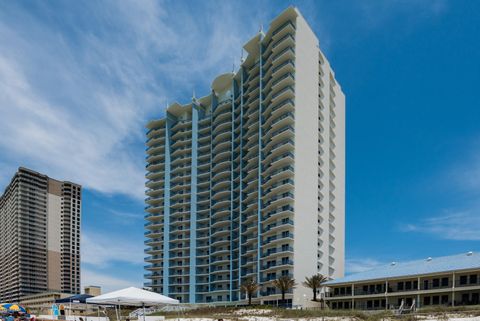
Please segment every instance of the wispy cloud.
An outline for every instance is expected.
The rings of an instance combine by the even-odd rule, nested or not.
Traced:
[[[86,232],[82,234],[81,247],[82,263],[101,268],[104,268],[115,264],[119,262],[127,263],[133,265],[142,265],[144,260],[143,253],[143,242],[138,239],[134,239],[128,232],[112,234],[112,233]]]
[[[385,264],[375,259],[368,258],[362,259],[358,259],[352,258],[354,259],[347,259],[345,268],[346,270],[346,274],[349,274],[362,272],[370,270],[376,267]]]
[[[471,212],[473,211],[467,211],[465,212],[459,212],[441,215],[428,218],[422,220],[417,223],[405,225],[401,229],[406,232],[415,232],[428,234],[441,239],[461,241],[476,241],[480,240],[480,235],[478,231],[480,230],[480,211]]]
[[[153,116],[160,116],[166,99],[175,100],[191,92],[197,85],[207,89],[214,74],[223,71],[230,71],[234,58],[239,56],[242,43],[246,40],[244,28],[248,28],[250,20],[234,19],[237,4],[224,2],[202,4],[203,8],[180,10],[173,2],[147,1],[114,1],[60,4],[54,7],[46,3],[38,3],[27,9],[20,2],[3,3],[0,18],[0,143],[3,161],[10,166],[0,168],[0,184],[6,184],[5,176],[12,177],[11,168],[21,165],[29,166],[60,179],[68,179],[100,192],[112,194],[119,193],[141,199],[143,195],[144,173],[143,132],[146,121]],[[198,10],[205,12],[215,11],[214,15],[197,16]]]
[[[90,285],[101,286],[103,293],[113,291],[132,286],[141,288],[143,285],[142,279],[139,276],[135,279],[130,277],[127,279],[120,277],[115,277],[110,274],[100,273],[96,271],[89,269],[83,269],[82,272],[81,279],[82,287]]]

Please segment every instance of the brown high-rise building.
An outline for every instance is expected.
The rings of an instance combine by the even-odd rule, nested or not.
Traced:
[[[7,302],[17,302],[23,296],[48,291],[58,291],[66,293],[80,293],[80,229],[81,207],[81,186],[67,181],[59,181],[31,170],[21,167],[14,176],[0,199],[0,301]]]

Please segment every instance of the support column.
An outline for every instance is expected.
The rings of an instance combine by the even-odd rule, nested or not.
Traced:
[[[262,134],[263,114],[263,61],[263,47],[262,42],[263,38],[263,34],[261,31],[260,41],[259,46],[260,46],[259,69],[259,103],[258,136],[258,189],[257,218],[258,222],[257,229],[258,236],[257,237],[257,282],[259,286],[258,293],[257,295],[259,296],[261,287],[261,265],[262,231],[262,211],[261,213],[262,205],[262,159],[263,161],[262,152],[262,140],[263,132]]]
[[[456,283],[455,278],[455,272],[453,272],[452,277],[452,305],[454,308],[455,304],[455,281]]]
[[[176,119],[167,110],[166,115],[166,122],[165,145],[165,176],[164,199],[164,232],[163,234],[164,238],[163,243],[164,247],[163,268],[163,291],[164,295],[169,296],[169,269],[170,265],[169,258],[170,241],[169,243],[170,219],[170,190],[171,152],[171,129]]]
[[[232,79],[231,98],[232,99],[231,106],[231,158],[230,171],[231,169],[230,178],[230,281],[230,301],[233,302],[233,272],[234,264],[233,266],[234,254],[233,256],[234,248],[234,243],[235,241],[233,233],[234,227],[235,229],[233,216],[234,212],[234,167],[235,169],[234,162],[235,157],[234,154],[235,132],[235,125],[234,127],[235,119],[235,90],[236,88],[234,79]]]
[[[417,297],[416,308],[420,308],[421,305],[420,300],[421,283],[421,279],[422,278],[418,277],[417,286],[417,292],[418,290]]]
[[[239,168],[240,176],[239,183],[240,181],[239,192],[239,247],[238,274],[239,272],[238,279],[239,288],[238,291],[238,297],[240,302],[241,296],[241,289],[240,289],[242,281],[242,235],[243,231],[242,226],[242,220],[243,198],[243,134],[243,113],[244,79],[244,70],[242,65],[239,70],[241,79],[240,88],[240,150],[240,161]]]
[[[351,286],[352,291],[351,289],[352,293],[352,306],[351,308],[352,310],[355,309],[355,298],[354,300],[355,292],[355,288],[353,283]]]
[[[209,249],[209,253],[211,253],[211,247],[212,241],[211,239],[212,231],[211,227],[212,223],[212,182],[213,160],[212,154],[213,148],[213,138],[214,134],[213,125],[213,114],[217,106],[217,97],[212,89],[211,96],[210,124],[211,128],[210,135],[210,165],[209,196]],[[211,284],[212,280],[211,279],[212,274],[211,273],[211,262],[209,262],[209,282],[208,287],[211,292]]]
[[[193,304],[196,303],[196,250],[197,234],[196,236],[197,228],[197,171],[198,163],[197,165],[198,153],[198,136],[199,108],[195,98],[193,98],[192,107],[192,125],[191,148],[192,151],[191,156],[191,180],[190,203],[190,259],[189,276],[190,280],[189,289],[189,303]]]
[[[385,310],[388,310],[388,280],[386,280],[385,285]]]

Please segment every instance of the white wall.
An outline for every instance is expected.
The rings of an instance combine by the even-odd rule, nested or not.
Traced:
[[[302,284],[306,276],[317,274],[317,219],[318,145],[317,141],[318,117],[318,40],[302,16],[298,16],[296,23],[295,100],[295,201],[294,206],[295,210],[294,227],[294,275],[297,285],[294,291],[293,305],[309,305],[312,298],[311,289],[305,288]]]

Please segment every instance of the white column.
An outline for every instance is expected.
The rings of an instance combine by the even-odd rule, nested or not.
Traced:
[[[452,306],[455,306],[455,272],[453,272],[452,277]]]

